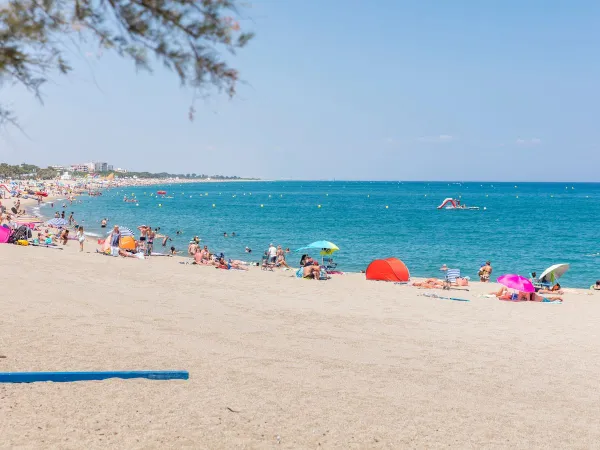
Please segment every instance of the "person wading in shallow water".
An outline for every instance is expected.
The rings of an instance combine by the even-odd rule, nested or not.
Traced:
[[[483,265],[480,269],[478,274],[481,282],[489,282],[489,280],[493,270],[490,261],[486,261],[485,265]]]

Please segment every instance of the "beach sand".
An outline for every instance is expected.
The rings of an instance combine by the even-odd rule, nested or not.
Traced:
[[[512,303],[477,296],[497,286],[474,283],[468,292],[452,290],[450,295],[471,300],[462,302],[423,297],[417,288],[364,280],[364,275],[337,276],[325,283],[292,278],[291,272],[232,271],[178,264],[179,258],[127,259],[77,252],[75,241],[65,250],[0,245],[2,276],[0,352],[0,371],[189,370],[189,381],[114,380],[68,383],[0,384],[1,448],[329,448],[477,448],[591,448],[600,441],[600,399],[596,378],[600,370],[600,352],[597,339],[600,309],[599,296],[581,290],[566,293],[564,304]],[[85,251],[94,251],[95,245],[88,241]]]

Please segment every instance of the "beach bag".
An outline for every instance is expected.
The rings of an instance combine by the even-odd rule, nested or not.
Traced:
[[[27,240],[32,237],[32,233],[30,229],[28,227],[24,226],[20,226],[9,238],[8,242],[11,243],[15,243],[20,240]]]

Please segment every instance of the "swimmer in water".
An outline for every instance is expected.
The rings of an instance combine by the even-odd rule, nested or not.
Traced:
[[[105,218],[104,217],[101,221],[101,228],[106,228],[107,224],[107,219]]]
[[[231,236],[234,237],[236,236],[236,233],[234,232],[232,232]]]
[[[250,253],[253,251],[248,247],[246,245],[245,250],[246,253]]]
[[[228,235],[225,231],[223,235],[226,239],[228,236]]]

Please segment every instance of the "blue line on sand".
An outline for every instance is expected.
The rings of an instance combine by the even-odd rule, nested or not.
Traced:
[[[80,381],[103,380],[111,378],[131,379],[136,378],[142,378],[154,380],[161,380],[180,379],[187,380],[190,374],[186,371],[111,371],[101,372],[94,371],[90,372],[0,372],[0,383],[13,383],[50,382],[69,382]]]

